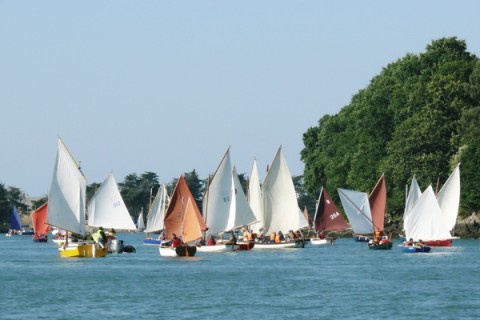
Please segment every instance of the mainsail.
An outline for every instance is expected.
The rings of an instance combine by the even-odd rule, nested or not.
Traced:
[[[159,189],[151,206],[147,216],[147,223],[146,227],[144,231],[145,233],[156,232],[164,229],[164,223],[163,221],[165,214],[166,209],[170,199],[167,192],[166,185],[162,184]]]
[[[406,198],[404,214],[404,219],[406,214],[415,204],[415,203],[421,195],[421,190],[419,186],[415,177],[415,175],[412,180],[411,185]]]
[[[232,204],[232,211],[231,209],[227,225],[225,230],[227,231],[242,227],[243,226],[249,225],[255,222],[256,218],[247,200],[240,181],[235,166],[232,170],[233,182],[234,182],[232,196],[233,199]]]
[[[251,172],[248,188],[248,194],[247,196],[249,204],[256,218],[257,223],[253,224],[251,227],[252,230],[257,233],[260,232],[260,229],[264,228],[264,217],[262,199],[262,194],[261,190],[260,181],[257,168],[256,161],[254,160]]]
[[[316,211],[314,217],[314,226],[316,232],[325,232],[343,230],[350,228],[335,204],[325,189],[322,186],[317,204]]]
[[[47,234],[49,230],[49,226],[50,225],[46,224],[47,214],[48,202],[41,206],[31,214],[34,232],[36,234]]]
[[[387,194],[385,180],[383,173],[381,177],[372,191],[369,196],[369,201],[372,220],[373,228],[374,231],[383,231],[384,227],[384,223],[386,210],[386,204]]]
[[[437,195],[438,203],[442,212],[442,219],[444,220],[444,224],[449,231],[453,231],[456,224],[458,213],[460,198],[460,169],[458,164]]]
[[[446,240],[452,238],[444,221],[441,217],[443,215],[434,193],[432,186],[430,185],[423,193],[416,202],[413,208],[410,209],[405,216],[404,227],[407,240],[408,239],[412,238],[416,241],[421,240],[425,241],[434,240]]]
[[[279,147],[262,186],[262,192],[263,206],[265,217],[265,229],[266,234],[279,231],[286,232],[290,230],[297,230],[308,226],[308,222],[305,219],[302,212],[298,206],[297,197],[290,172],[281,148]]]
[[[202,231],[205,231],[207,228],[194,199],[183,176],[180,176],[177,183],[166,211],[164,221],[167,237],[170,240],[173,233],[178,235],[182,234],[183,229],[184,217],[186,213],[186,208],[188,200],[190,201],[197,220],[198,220]]]
[[[87,182],[76,162],[71,155],[62,140],[58,137],[58,150],[51,184],[48,197],[47,222],[50,225],[81,235],[85,235],[85,214],[86,186]]]
[[[17,210],[14,206],[13,208],[10,223],[10,229],[13,230],[21,230],[22,224]]]
[[[232,169],[229,148],[224,155],[208,186],[203,199],[203,210],[205,221],[209,227],[206,235],[216,235],[227,230],[227,225],[231,211],[236,209],[233,204],[232,206],[234,185],[232,173]]]
[[[371,212],[367,193],[351,190],[343,189],[339,188],[338,190],[343,207],[350,223],[355,234],[369,234],[373,233]]]
[[[92,227],[98,227],[113,228],[121,230],[136,230],[136,227],[132,219],[120,193],[117,183],[112,173],[110,173],[90,201],[88,205],[88,225]]]

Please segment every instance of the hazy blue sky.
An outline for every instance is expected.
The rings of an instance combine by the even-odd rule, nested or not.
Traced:
[[[0,1],[0,108],[1,112],[0,141],[0,182],[23,189],[28,195],[39,196],[48,193],[56,152],[56,136],[61,136],[91,182],[101,182],[111,170],[119,182],[129,173],[156,172],[163,183],[195,168],[203,179],[213,173],[227,148],[231,145],[231,155],[238,172],[250,174],[252,163],[256,156],[261,179],[281,144],[292,174],[301,175],[304,167],[299,154],[303,147],[302,134],[325,114],[335,114],[384,67],[409,53],[420,54],[432,40],[453,35],[466,41],[470,52],[480,55],[480,1],[204,1]]]

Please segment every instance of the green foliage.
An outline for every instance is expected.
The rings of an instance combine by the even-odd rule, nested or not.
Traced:
[[[475,186],[480,185],[480,178],[473,169],[479,165],[478,143],[473,138],[478,136],[480,113],[477,109],[480,93],[480,64],[475,56],[467,52],[465,42],[453,37],[436,40],[427,46],[426,52],[419,55],[408,54],[402,59],[390,64],[371,80],[370,84],[353,97],[351,103],[334,116],[327,115],[321,118],[317,127],[309,128],[302,138],[305,146],[301,153],[305,166],[305,188],[311,194],[316,194],[323,185],[337,202],[339,197],[334,190],[339,187],[370,191],[383,172],[387,180],[388,200],[387,209],[392,216],[399,217],[403,211],[405,187],[414,174],[423,188],[439,179],[444,182],[458,161],[462,160],[462,207],[469,210],[480,210],[480,202],[474,198],[479,193]]]
[[[119,184],[122,197],[130,213],[134,218],[135,221],[143,210],[145,216],[148,211],[151,199],[155,196],[159,188],[158,175],[152,172],[146,172],[139,176],[135,173],[130,174],[125,177],[123,182]]]

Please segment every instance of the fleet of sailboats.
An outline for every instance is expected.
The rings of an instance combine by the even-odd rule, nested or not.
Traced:
[[[170,199],[165,184],[161,185],[149,209],[145,230],[147,242],[149,233],[163,233],[166,239],[172,239],[173,234],[180,235],[183,243],[175,248],[156,239],[149,239],[159,246],[159,253],[163,256],[194,256],[197,251],[226,251],[231,245],[219,240],[215,246],[199,245],[198,240],[211,236],[219,238],[228,233],[246,227],[264,239],[277,232],[293,235],[292,231],[298,231],[309,226],[309,217],[306,209],[302,212],[298,206],[296,191],[281,147],[280,146],[261,185],[255,159],[253,163],[246,196],[231,160],[229,147],[208,184],[203,199],[203,217],[182,175],[179,179]],[[135,225],[124,203],[113,174],[109,174],[86,207],[86,179],[77,163],[62,140],[58,138],[55,165],[47,202],[31,214],[36,235],[48,233],[49,226],[66,232],[65,240],[59,247],[60,257],[105,257],[108,247],[85,239],[87,225],[94,228],[102,227],[126,231],[137,231],[141,224]],[[379,249],[383,243],[386,249],[391,249],[391,239],[383,235],[386,209],[386,182],[383,174],[370,194],[339,188],[338,192],[350,225],[346,221],[325,189],[321,188],[314,217],[310,224],[318,235],[308,240],[315,245],[327,243],[326,232],[352,229],[357,238],[382,237],[386,242],[376,243],[370,242],[369,247]],[[460,170],[458,164],[439,192],[435,194],[431,185],[422,192],[414,175],[406,195],[404,217],[405,237],[417,241],[421,240],[427,245],[450,246],[457,218],[460,198]],[[280,242],[260,241],[249,241],[256,249],[273,248],[305,247],[305,239],[293,236]],[[21,229],[21,223],[14,207],[11,229]]]

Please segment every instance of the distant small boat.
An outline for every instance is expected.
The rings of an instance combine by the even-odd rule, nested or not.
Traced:
[[[412,245],[414,246],[408,246],[404,244],[403,246],[402,244],[402,251],[408,253],[414,253],[423,252],[427,253],[431,251],[431,247],[426,245],[420,246],[416,245],[418,246]]]
[[[153,201],[150,206],[149,211],[147,215],[147,221],[146,226],[143,231],[145,232],[146,236],[142,243],[145,245],[152,245],[157,246],[161,244],[162,240],[157,237],[155,238],[149,237],[149,233],[156,233],[164,231],[164,219],[166,210],[168,205],[170,201],[170,197],[168,195],[167,189],[165,184],[161,184]],[[138,225],[143,222],[143,211],[139,217],[139,221]]]

